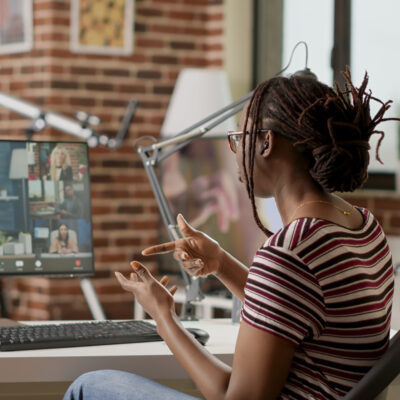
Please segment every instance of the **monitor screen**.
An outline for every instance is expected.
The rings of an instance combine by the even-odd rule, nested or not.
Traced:
[[[91,211],[88,148],[86,143],[78,142],[20,141],[0,140],[0,276],[11,275],[91,275],[94,271],[94,262]]]

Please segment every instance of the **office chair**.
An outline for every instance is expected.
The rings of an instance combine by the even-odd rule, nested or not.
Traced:
[[[347,400],[368,400],[381,399],[380,395],[396,377],[400,372],[400,331],[398,331],[395,336],[391,339],[389,348],[386,352],[369,371],[347,395],[342,399]]]

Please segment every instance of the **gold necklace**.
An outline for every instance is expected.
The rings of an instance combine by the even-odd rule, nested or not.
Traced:
[[[296,208],[293,213],[289,220],[289,223],[292,222],[293,218],[298,210],[306,205],[314,203],[320,203],[329,205],[340,211],[343,215],[347,216],[352,214],[354,209],[353,205],[350,211],[346,210],[343,209],[330,202],[326,201],[318,200],[314,200],[312,201],[307,201],[302,203],[297,207]]]

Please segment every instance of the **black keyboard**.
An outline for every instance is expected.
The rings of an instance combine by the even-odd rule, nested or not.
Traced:
[[[158,334],[154,325],[146,321],[138,320],[126,320],[122,321],[104,321],[82,322],[36,325],[26,325],[7,327],[0,327],[0,351],[5,351],[54,348],[99,345],[131,343],[161,341],[162,339]]]

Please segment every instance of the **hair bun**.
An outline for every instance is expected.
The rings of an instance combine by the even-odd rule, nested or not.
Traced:
[[[329,144],[325,144],[315,148],[312,152],[314,163],[310,169],[310,173],[314,180],[318,182],[326,191],[331,192],[339,191],[340,192],[350,192],[360,187],[366,180],[368,176],[367,172],[367,168],[369,161],[369,146],[368,142],[359,140],[352,140],[348,141],[336,142],[335,145]]]

